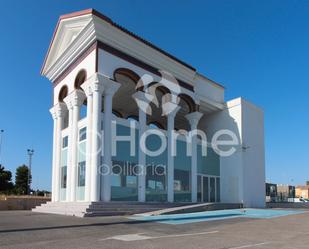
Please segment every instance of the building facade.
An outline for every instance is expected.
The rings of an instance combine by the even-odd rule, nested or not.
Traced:
[[[91,9],[61,16],[58,23],[42,68],[42,75],[46,76],[53,84],[53,105],[50,111],[54,120],[53,141],[52,188],[52,202],[134,201],[139,202],[207,202],[242,203],[248,207],[265,207],[264,123],[262,110],[241,98],[225,102],[224,87],[200,74],[191,66],[136,35],[128,31],[97,11]],[[214,146],[211,138],[229,136],[223,152],[234,152],[227,156],[219,151],[218,147]],[[193,131],[202,131],[197,136]]]
[[[306,186],[296,186],[295,191],[296,192],[295,195],[297,198],[308,199],[309,199],[309,185],[304,185]]]
[[[294,202],[294,200],[292,200],[296,197],[295,194],[295,186],[288,185],[284,184],[278,184],[277,187],[277,202]]]

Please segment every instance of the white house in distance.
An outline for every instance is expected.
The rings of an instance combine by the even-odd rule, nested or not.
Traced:
[[[164,203],[207,202],[242,203],[247,207],[265,207],[264,125],[263,110],[240,98],[229,101],[224,100],[224,87],[198,73],[196,69],[119,25],[95,10],[89,9],[60,17],[44,62],[41,73],[53,83],[53,105],[50,111],[54,120],[52,182],[52,204],[70,203],[76,205],[84,204],[89,205],[94,202],[130,202]],[[238,144],[213,146],[212,139],[217,136],[218,140],[222,139],[238,141]],[[190,133],[186,133],[197,129],[205,133],[207,137],[206,148],[201,135],[188,138]],[[218,153],[218,149],[224,151],[234,151],[228,156]],[[217,135],[221,130],[230,132],[224,135]],[[176,138],[173,145],[173,137],[176,133]],[[176,147],[176,156],[172,153]],[[146,150],[141,147],[144,143]]]

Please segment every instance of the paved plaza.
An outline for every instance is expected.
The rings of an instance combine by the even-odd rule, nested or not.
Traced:
[[[79,218],[48,214],[33,213],[29,211],[2,211],[0,215],[0,248],[19,248],[24,249],[47,248],[116,248],[138,248],[164,248],[172,249],[187,248],[231,249],[252,248],[265,249],[269,248],[292,249],[307,249],[309,244],[309,213],[296,214],[269,219],[236,218],[223,220],[209,221],[175,225],[129,219],[125,217],[111,217]]]

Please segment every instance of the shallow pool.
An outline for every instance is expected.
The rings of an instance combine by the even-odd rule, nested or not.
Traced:
[[[142,221],[157,222],[167,224],[183,224],[190,223],[207,221],[228,219],[235,218],[249,218],[266,219],[279,217],[283,216],[303,213],[305,211],[293,210],[285,210],[263,209],[230,209],[232,210],[227,210],[209,211],[192,213],[182,214],[161,215],[155,216],[150,216],[134,215],[129,218]]]

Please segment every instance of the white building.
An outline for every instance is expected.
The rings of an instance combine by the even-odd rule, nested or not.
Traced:
[[[42,75],[46,76],[53,84],[53,106],[50,111],[54,120],[52,182],[52,202],[136,201],[141,202],[209,202],[242,203],[247,207],[264,207],[265,198],[264,133],[263,110],[240,98],[225,102],[224,97],[224,87],[198,73],[196,69],[125,29],[97,11],[91,9],[66,15],[60,17],[42,69]],[[235,134],[239,145],[221,146],[223,151],[235,149],[231,156],[220,156],[210,143],[213,136],[223,129],[228,130]],[[208,139],[207,156],[202,155],[203,147],[200,137],[195,136],[189,141],[183,130],[189,131],[197,128],[204,132]],[[171,137],[175,128],[178,133],[176,142],[177,151],[176,156],[172,156],[173,145]],[[138,144],[145,138],[148,151],[143,150]],[[131,172],[136,165],[147,174]],[[192,146],[192,155],[186,154],[187,143]],[[163,144],[164,149],[157,156],[154,152]],[[159,131],[147,137],[142,135],[155,130]],[[132,135],[136,144],[132,149]],[[162,172],[153,172],[157,166]],[[144,102],[146,108],[140,108]],[[167,142],[164,148],[164,138]],[[136,124],[133,128],[129,124]],[[106,166],[102,172],[102,165]]]

